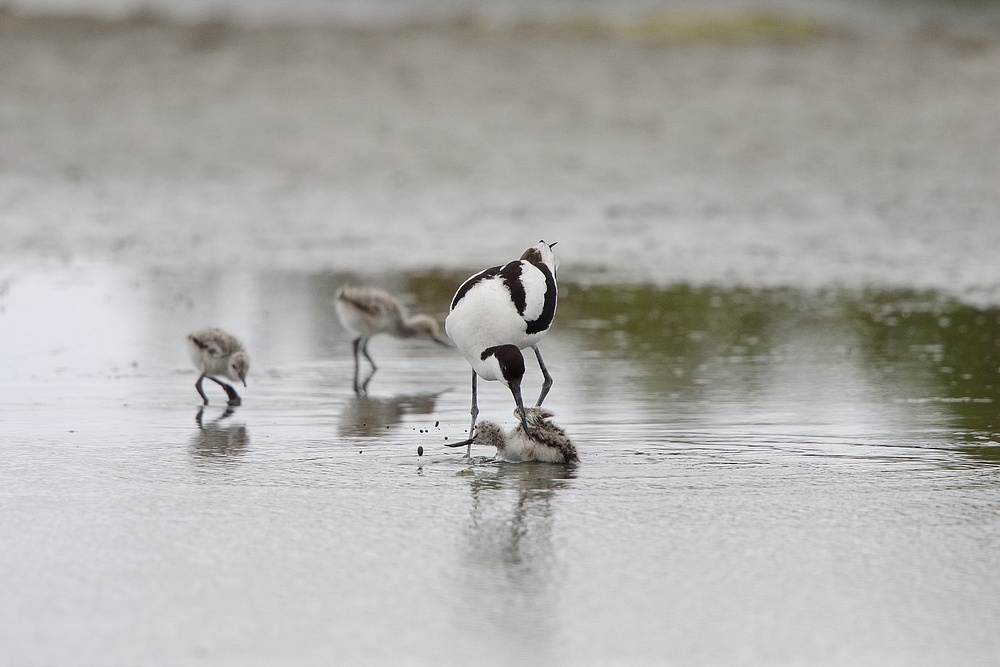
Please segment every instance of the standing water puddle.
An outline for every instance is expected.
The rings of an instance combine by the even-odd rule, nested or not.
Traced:
[[[480,447],[471,463],[444,444],[466,436],[469,366],[454,349],[377,337],[370,348],[380,367],[365,396],[353,395],[351,347],[330,306],[336,288],[352,276],[326,274],[133,271],[86,265],[15,274],[0,291],[2,478],[4,603],[0,605],[0,643],[12,664],[309,664],[350,663],[557,664],[985,664],[1000,657],[995,621],[1000,616],[997,421],[1000,309],[972,307],[931,293],[762,290],[703,287],[585,286],[563,277],[556,324],[540,346],[556,382],[546,403],[582,453],[578,467],[498,464]],[[243,406],[227,411],[217,390],[201,409],[183,344],[185,332],[210,323],[240,334],[253,357]],[[464,272],[379,276],[378,284],[440,320]],[[498,383],[480,383],[481,417],[513,427],[512,401]],[[533,397],[541,378],[530,359],[524,395]]]

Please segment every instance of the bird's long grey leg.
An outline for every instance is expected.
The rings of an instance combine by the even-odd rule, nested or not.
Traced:
[[[203,373],[198,379],[195,384],[196,389],[203,400],[203,405],[208,405],[209,401],[203,389],[202,385],[203,381],[207,376]]]
[[[356,390],[356,394],[359,396],[367,396],[367,388],[373,377],[375,373],[373,370],[365,379]]]
[[[477,374],[474,369],[472,372],[472,391],[471,414],[471,422],[469,432],[470,443],[467,448],[467,458],[471,458],[471,439],[474,435],[476,422],[479,412],[477,401]]]
[[[548,393],[553,383],[552,377],[547,370],[537,345],[531,346],[543,375],[543,383],[540,395],[536,403],[535,407],[540,407]]]
[[[229,385],[224,384],[223,387],[226,391],[228,398],[228,405],[232,407],[240,406],[242,402],[241,398],[233,387]]]
[[[354,392],[360,396],[361,390],[359,383],[359,352],[361,339],[360,337],[353,340],[352,344],[354,360]]]
[[[370,338],[362,338],[361,350],[362,352],[371,365],[373,372],[377,370],[377,366],[370,355],[367,348]]]
[[[206,376],[210,379],[214,381],[222,387],[228,396],[228,405],[233,406],[241,406],[241,399],[235,389],[230,385],[210,376]]]

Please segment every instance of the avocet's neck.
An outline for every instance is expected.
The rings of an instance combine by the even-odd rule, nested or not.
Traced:
[[[429,316],[421,314],[410,315],[402,311],[398,316],[395,324],[398,335],[402,337],[412,338],[415,337],[429,337],[434,333],[432,330],[438,327]]]

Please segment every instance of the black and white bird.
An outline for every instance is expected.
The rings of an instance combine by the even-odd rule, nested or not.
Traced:
[[[345,285],[338,289],[334,302],[336,312],[343,327],[351,334],[355,366],[354,387],[356,393],[363,393],[364,385],[359,385],[359,351],[367,359],[374,373],[378,369],[367,349],[370,338],[383,332],[399,338],[414,338],[430,340],[444,346],[451,346],[440,334],[438,322],[429,315],[420,314],[410,315],[398,300],[383,290],[367,286],[357,287]]]
[[[195,386],[205,405],[210,403],[202,387],[203,380],[207,377],[221,386],[227,393],[229,406],[239,406],[242,400],[234,388],[216,377],[221,376],[233,381],[241,381],[246,387],[246,378],[250,365],[250,359],[241,341],[231,334],[221,329],[213,327],[206,327],[188,334],[186,341],[190,357],[194,365],[201,373]]]
[[[466,441],[447,445],[453,447],[475,444],[495,447],[497,450],[496,459],[509,462],[519,462],[536,461],[554,463],[575,463],[580,460],[575,446],[562,428],[550,421],[553,413],[545,409],[535,407],[515,410],[515,416],[522,416],[522,423],[505,433],[499,425],[489,421],[480,422],[476,427],[472,438]],[[530,425],[530,434],[524,430],[523,423]]]
[[[501,381],[511,390],[524,431],[531,433],[524,415],[521,387],[525,366],[521,350],[530,347],[534,352],[543,376],[543,384],[535,407],[540,407],[553,383],[536,344],[548,331],[555,315],[558,295],[556,277],[558,262],[552,251],[553,245],[541,241],[525,251],[519,259],[500,266],[491,267],[467,279],[458,289],[453,298],[445,324],[446,332],[473,367],[470,437],[474,434],[479,411],[477,403],[477,378]],[[466,454],[471,454],[471,443]]]

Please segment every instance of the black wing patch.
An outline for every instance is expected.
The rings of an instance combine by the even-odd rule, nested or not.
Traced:
[[[487,269],[469,278],[466,282],[461,285],[453,298],[451,305],[450,310],[454,310],[457,305],[470,289],[480,282],[489,278],[496,276],[501,270],[502,266],[495,266]]]
[[[553,321],[557,303],[557,289],[556,280],[546,264],[534,264],[535,268],[542,272],[545,278],[546,288],[544,299],[543,310],[537,319],[526,323],[526,333],[529,334],[539,333],[548,329]]]
[[[460,286],[453,299],[451,306],[452,311],[469,290],[481,281],[498,276],[502,278],[504,284],[519,315],[523,317],[527,306],[527,297],[525,288],[521,278],[523,267],[522,263],[529,260],[516,260],[502,266],[491,267],[470,278]],[[526,322],[526,334],[533,334],[548,330],[553,320],[557,303],[557,286],[555,278],[546,263],[529,264],[533,267],[543,273],[546,285],[542,312],[536,320]]]
[[[499,272],[502,279],[510,294],[512,300],[519,315],[523,317],[526,307],[526,292],[521,279],[522,270],[521,261],[508,262]]]

